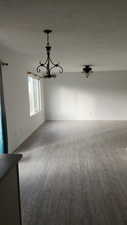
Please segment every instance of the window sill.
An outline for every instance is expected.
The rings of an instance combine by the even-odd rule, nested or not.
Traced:
[[[41,110],[37,112],[35,112],[35,113],[30,115],[30,118],[34,117],[42,112],[42,110]]]

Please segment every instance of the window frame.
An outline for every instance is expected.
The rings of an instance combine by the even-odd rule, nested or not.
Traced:
[[[31,117],[41,112],[42,110],[42,101],[41,96],[42,98],[41,94],[42,90],[41,89],[41,81],[38,79],[30,75],[28,77],[28,89],[29,105],[29,113],[30,117]]]

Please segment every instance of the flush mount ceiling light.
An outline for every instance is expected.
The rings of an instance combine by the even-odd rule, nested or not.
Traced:
[[[85,73],[87,79],[93,71],[92,68],[93,65],[89,64],[91,65],[83,65],[82,72],[83,73]]]
[[[41,78],[56,78],[57,73],[63,73],[63,70],[62,66],[60,66],[57,62],[57,64],[53,62],[53,60],[51,58],[51,50],[52,48],[49,42],[49,34],[53,31],[51,30],[48,29],[44,30],[45,35],[46,33],[47,38],[47,42],[45,47],[46,51],[46,60],[43,62],[41,59],[39,63],[39,64],[36,68],[36,72],[38,73],[31,72],[27,72],[28,75],[31,74],[35,76],[40,79]]]

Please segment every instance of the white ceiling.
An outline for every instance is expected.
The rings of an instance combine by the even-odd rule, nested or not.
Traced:
[[[89,63],[94,64],[96,70],[127,70],[127,0],[62,0],[17,0],[0,0],[0,42],[5,45],[22,53],[28,54],[35,59],[39,60],[42,34],[43,29],[50,28],[54,31],[51,37],[51,42],[53,46],[52,53],[55,57],[56,61],[60,61],[64,68],[64,71],[81,71],[81,65]],[[45,38],[43,34],[43,46],[45,46]]]

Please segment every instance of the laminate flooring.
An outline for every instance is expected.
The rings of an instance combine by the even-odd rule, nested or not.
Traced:
[[[47,122],[38,129],[17,151],[23,153],[23,158],[19,166],[20,173],[21,193],[22,209],[23,225],[127,225],[127,121],[56,121],[51,122]]]

